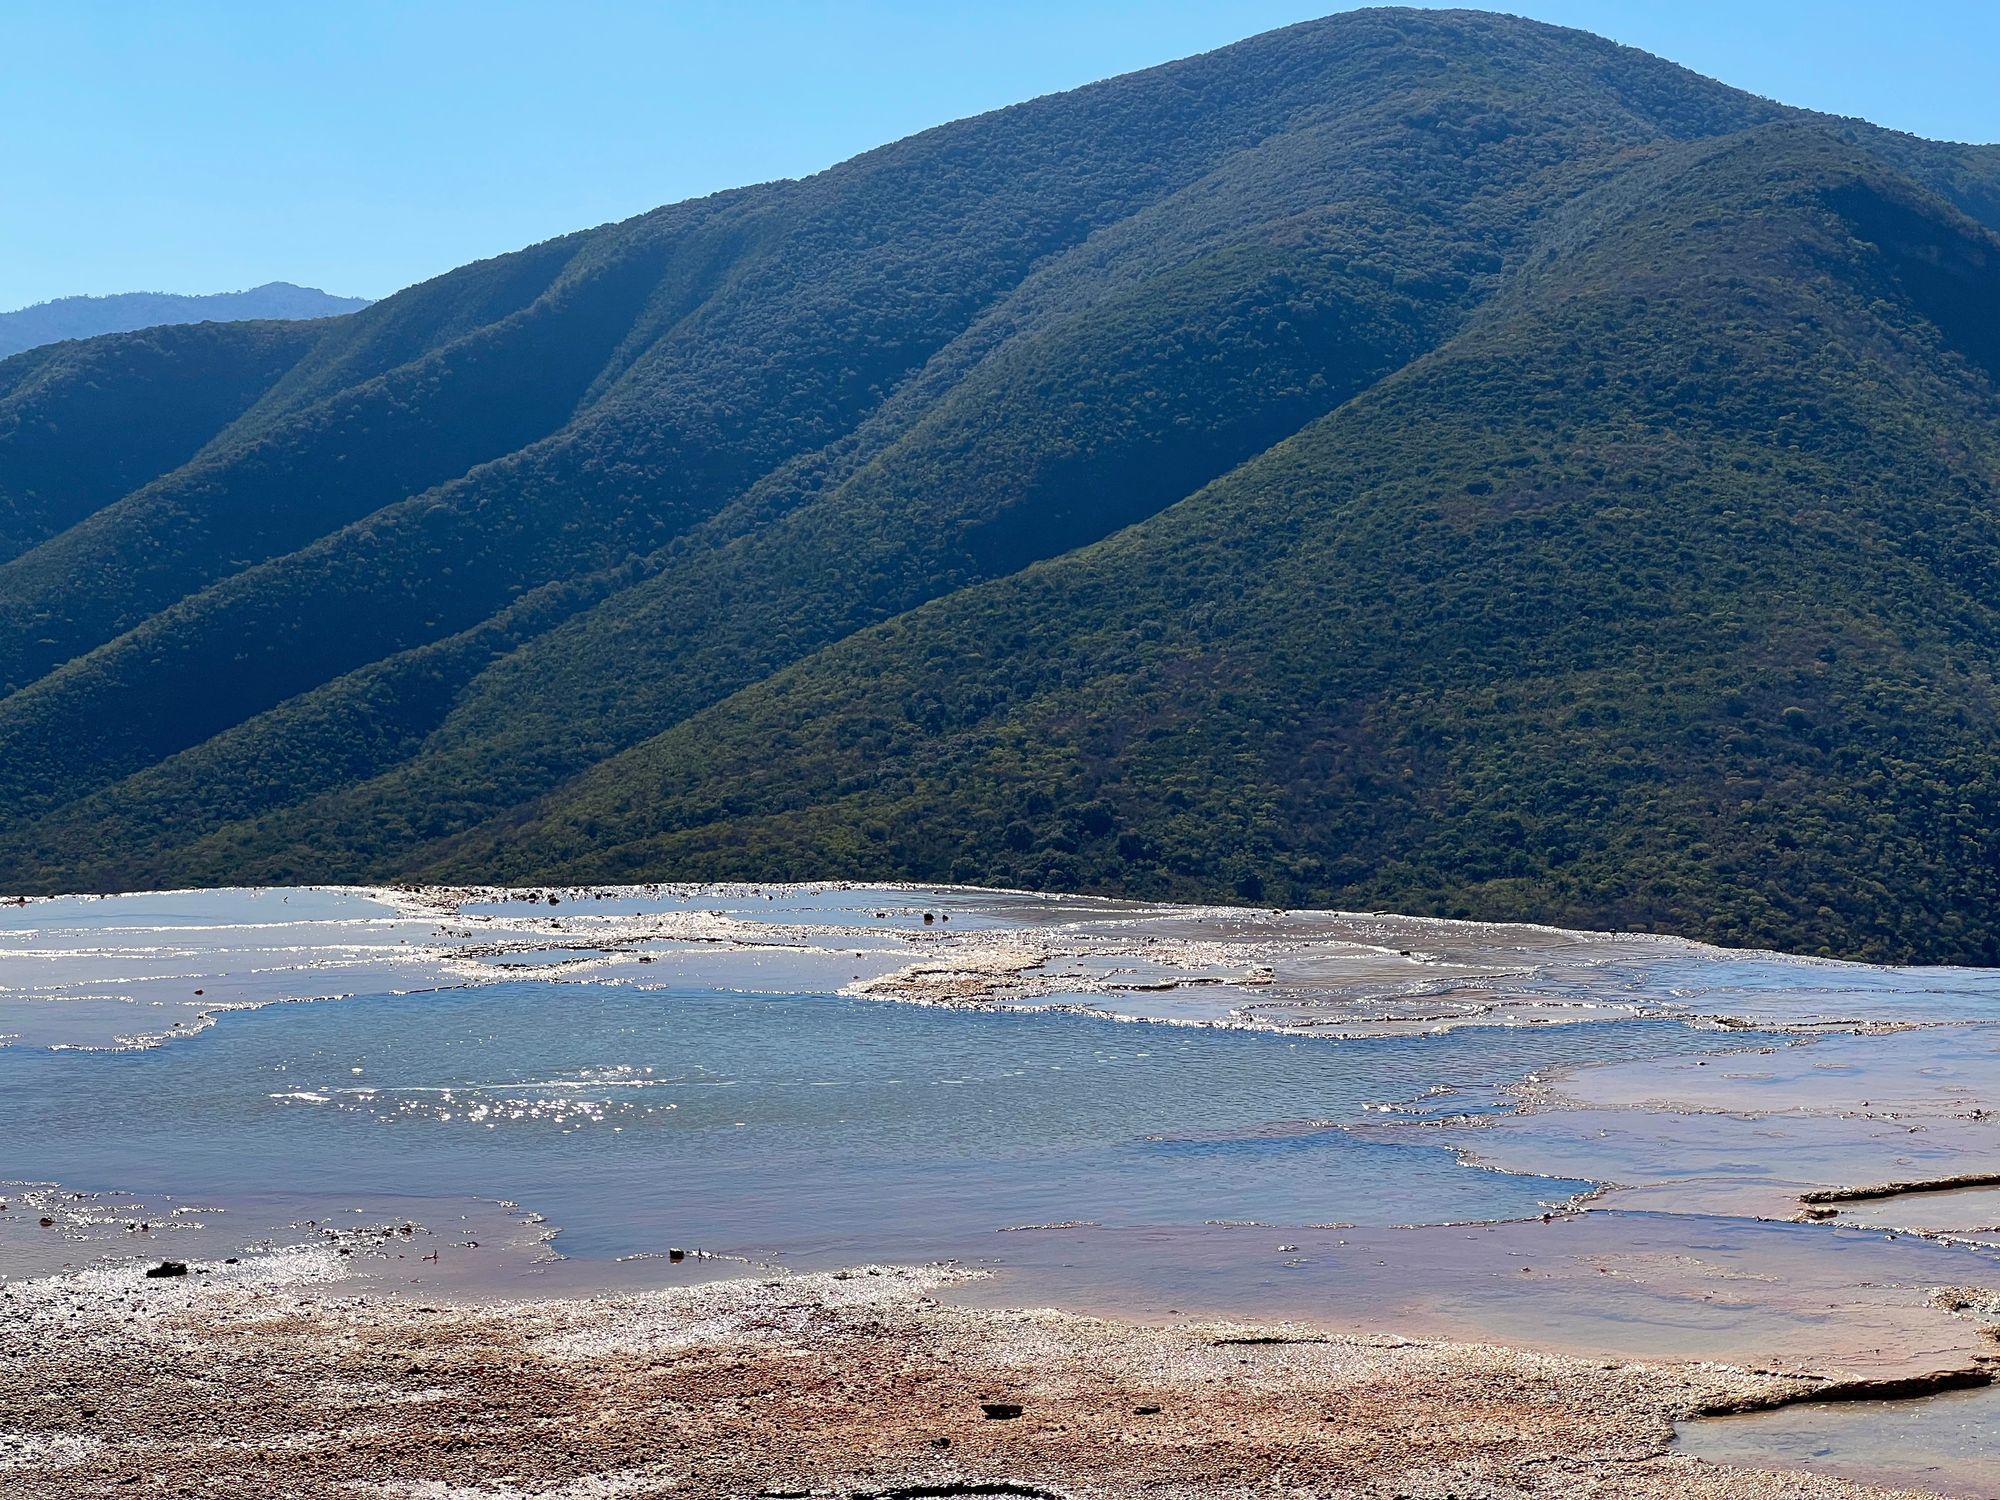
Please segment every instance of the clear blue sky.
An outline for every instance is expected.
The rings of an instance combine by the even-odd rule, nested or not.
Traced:
[[[278,278],[374,297],[469,260],[714,189],[809,172],[926,126],[1202,50],[1345,6],[1335,0],[630,0],[171,0],[0,0],[0,206],[0,309],[76,292],[228,290]],[[2000,3],[1862,3],[1834,0],[1514,0],[1521,13],[1606,34],[1759,93],[1936,137],[2000,141]]]

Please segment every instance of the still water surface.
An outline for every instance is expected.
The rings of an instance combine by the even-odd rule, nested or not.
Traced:
[[[224,1017],[212,1031],[155,1051],[0,1050],[0,1125],[10,1178],[216,1199],[276,1191],[330,1204],[369,1194],[507,1198],[549,1216],[569,1256],[606,1258],[687,1245],[808,1265],[922,1253],[1015,1226],[1069,1221],[1137,1225],[1461,1222],[1535,1215],[1589,1184],[1468,1169],[1443,1150],[1359,1140],[1336,1128],[1383,1106],[1424,1099],[1424,1107],[1500,1108],[1494,1084],[1560,1064],[1709,1051],[1745,1042],[1668,1022],[1468,1029],[1437,1035],[1343,1041],[1045,1015],[951,1011],[829,996],[780,997],[522,981],[466,990],[273,1007]]]

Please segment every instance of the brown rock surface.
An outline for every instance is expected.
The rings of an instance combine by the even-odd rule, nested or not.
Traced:
[[[641,1295],[492,1306],[419,1306],[394,1295],[343,1296],[322,1251],[280,1254],[171,1283],[146,1282],[129,1266],[17,1284],[0,1297],[0,1486],[25,1500],[112,1495],[381,1495],[443,1500],[660,1496],[1039,1494],[1067,1496],[1553,1496],[1820,1497],[1888,1494],[1806,1476],[1758,1475],[1663,1455],[1673,1419],[1710,1406],[1783,1400],[1801,1383],[1720,1366],[1622,1364],[1390,1338],[1261,1338],[1241,1325],[1138,1326],[1059,1313],[950,1307],[929,1295],[964,1272],[896,1269],[717,1283]],[[989,1421],[986,1403],[1020,1405],[1020,1419]]]

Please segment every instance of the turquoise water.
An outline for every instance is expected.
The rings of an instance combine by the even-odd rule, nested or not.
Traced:
[[[1498,1108],[1491,1085],[1560,1064],[1703,1051],[1744,1043],[1668,1023],[1468,1029],[1442,1035],[1342,1041],[1114,1022],[1079,1016],[963,1012],[832,997],[769,997],[522,981],[471,990],[274,1007],[224,1017],[213,1031],[164,1049],[130,1052],[0,1051],[0,1127],[7,1177],[193,1198],[278,1193],[333,1205],[364,1194],[513,1199],[561,1227],[560,1249],[574,1257],[614,1257],[685,1245],[806,1265],[931,1253],[1014,1226],[1083,1220],[1108,1226],[1450,1222],[1531,1216],[1588,1185],[1468,1169],[1440,1150],[1359,1140],[1335,1128],[1402,1101]]]

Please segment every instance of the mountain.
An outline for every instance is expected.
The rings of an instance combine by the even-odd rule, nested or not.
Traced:
[[[361,879],[913,878],[1676,930],[1721,941],[1884,958],[2000,959],[2000,148],[1935,143],[1779,106],[1590,35],[1478,12],[1359,11],[920,134],[809,178],[715,195],[464,268],[325,325],[215,324],[62,345],[0,364],[0,879],[16,890]]]
[[[47,344],[164,325],[275,319],[317,319],[356,311],[369,305],[368,299],[342,297],[284,282],[271,282],[245,291],[200,295],[144,293],[65,297],[0,314],[0,359]]]

